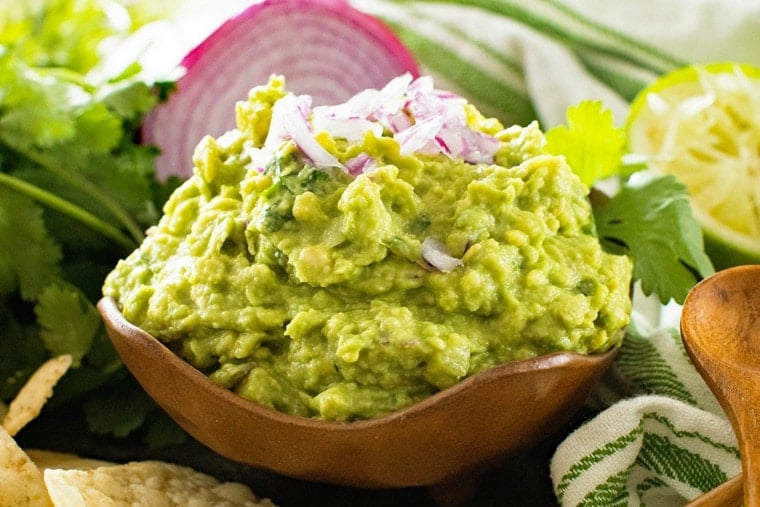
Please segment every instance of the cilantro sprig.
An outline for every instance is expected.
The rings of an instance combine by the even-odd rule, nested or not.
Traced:
[[[597,101],[583,101],[567,109],[567,124],[547,130],[545,152],[564,156],[571,167],[585,184],[591,187],[611,178],[620,177],[622,184],[616,194],[593,202],[596,231],[604,249],[611,253],[630,256],[634,265],[633,278],[641,282],[642,291],[647,295],[656,294],[663,304],[672,300],[682,304],[688,292],[697,282],[713,273],[714,268],[704,249],[704,242],[701,229],[691,210],[686,187],[670,176],[655,177],[650,174],[638,172],[646,167],[629,159],[625,151],[627,142],[624,129],[615,126],[612,112]]]
[[[681,303],[696,281],[713,272],[713,267],[703,249],[703,239],[699,224],[693,217],[687,197],[686,187],[672,176],[650,177],[638,172],[623,186],[618,194],[603,205],[596,207],[594,213],[597,230],[603,246],[607,251],[631,256],[634,260],[634,278],[641,280],[643,293],[647,294],[656,293],[664,303],[672,299]]]
[[[610,177],[618,173],[622,156],[626,143],[626,138],[623,130],[615,127],[612,111],[605,108],[600,101],[588,101],[569,107],[566,112],[567,125],[559,125],[546,132],[546,150],[550,153],[564,156],[569,164],[584,183],[590,187],[597,181]]]
[[[9,401],[34,369],[50,356],[68,352],[75,358],[74,368],[61,380],[49,405],[51,409],[75,401],[89,407],[86,417],[91,421],[109,420],[98,416],[98,404],[85,401],[125,378],[125,370],[106,334],[95,305],[100,296],[103,279],[117,261],[141,243],[145,229],[157,221],[160,208],[176,182],[158,183],[154,173],[155,148],[139,144],[139,125],[144,115],[164,96],[164,84],[143,82],[137,62],[123,62],[114,76],[90,75],[103,59],[97,48],[109,38],[127,37],[138,25],[114,26],[101,2],[95,0],[13,1],[11,10],[0,13],[0,400]],[[100,422],[92,431],[119,432]],[[145,403],[139,411],[156,409]]]

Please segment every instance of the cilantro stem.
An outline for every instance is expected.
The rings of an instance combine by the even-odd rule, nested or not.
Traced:
[[[113,215],[122,226],[128,231],[135,243],[140,243],[144,238],[144,234],[142,229],[122,207],[112,198],[103,192],[95,185],[85,178],[74,172],[66,170],[62,165],[55,160],[32,150],[28,150],[18,147],[11,148],[43,168],[53,173],[86,193]],[[99,232],[104,232],[98,228]],[[98,219],[100,222],[105,223]]]
[[[120,230],[105,222],[96,216],[68,201],[25,181],[13,176],[0,172],[0,183],[5,185],[22,194],[64,214],[78,221],[109,238],[128,249],[134,249],[136,245],[134,240],[124,234]]]

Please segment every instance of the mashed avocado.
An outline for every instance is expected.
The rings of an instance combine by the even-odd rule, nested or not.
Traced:
[[[434,89],[430,79],[401,76],[381,90],[369,90],[338,106],[311,107],[308,97],[287,93],[283,78],[275,76],[237,105],[237,128],[217,138],[205,137],[196,148],[194,173],[167,201],[162,218],[140,247],[117,265],[104,284],[104,295],[115,297],[127,319],[155,336],[218,383],[245,397],[290,414],[334,420],[371,418],[402,408],[494,365],[558,351],[601,352],[619,344],[630,313],[631,260],[603,252],[597,239],[586,188],[561,158],[542,153],[543,135],[537,125],[505,127],[481,114],[459,97]]]

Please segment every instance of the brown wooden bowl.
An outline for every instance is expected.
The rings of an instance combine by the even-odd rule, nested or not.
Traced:
[[[388,488],[426,486],[432,491],[442,491],[483,473],[518,451],[526,449],[549,437],[569,421],[610,364],[617,350],[590,356],[571,353],[558,353],[501,365],[465,379],[453,386],[409,407],[375,419],[352,422],[333,422],[288,415],[247,400],[216,384],[153,337],[125,320],[113,298],[104,298],[97,304],[110,338],[127,367],[149,395],[190,435],[216,452],[230,459],[299,479],[366,488]]]

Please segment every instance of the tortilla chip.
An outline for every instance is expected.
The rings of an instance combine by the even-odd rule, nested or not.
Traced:
[[[8,409],[8,407],[1,399],[0,402],[0,421],[2,421],[7,413]]]
[[[7,411],[2,420],[2,425],[11,436],[15,435],[27,424],[38,416],[46,402],[53,395],[53,388],[71,365],[73,358],[69,355],[61,355],[49,360],[40,366],[28,380],[8,407]]]
[[[115,465],[115,463],[97,459],[87,458],[74,454],[48,450],[32,449],[26,449],[25,452],[40,470],[53,468],[60,469],[73,469],[86,470],[104,466]]]
[[[71,356],[64,355],[52,359],[41,366],[30,378],[7,408],[2,403],[0,412],[0,507],[41,507],[138,506],[251,507],[275,507],[271,501],[258,499],[247,486],[235,483],[221,483],[214,478],[188,467],[156,461],[134,462],[122,465],[54,451],[36,450],[23,451],[12,437],[38,415],[53,392],[53,388],[71,365]]]
[[[212,477],[183,466],[156,461],[143,461],[84,470],[48,469],[44,471],[44,479],[54,505],[70,507],[101,506],[181,506],[192,505],[196,507],[214,506],[225,507],[275,507],[271,501],[258,499],[247,486],[235,483],[221,483]]]
[[[52,503],[47,491],[42,472],[39,469],[17,444],[10,434],[0,426],[0,507],[52,507]]]

